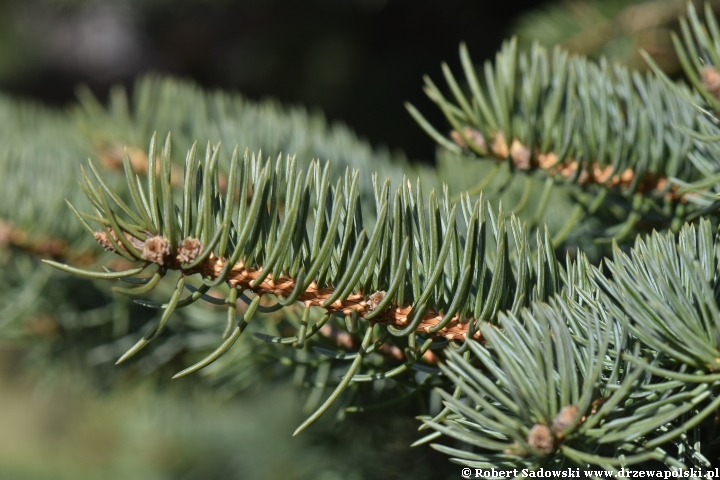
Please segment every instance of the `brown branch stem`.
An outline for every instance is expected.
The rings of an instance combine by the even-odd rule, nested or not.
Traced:
[[[576,183],[580,185],[598,184],[608,188],[627,189],[632,185],[635,179],[634,171],[628,168],[621,172],[614,172],[612,165],[601,166],[598,162],[585,163],[581,164],[572,157],[561,159],[554,152],[542,153],[537,149],[533,151],[517,139],[513,139],[509,146],[501,132],[496,133],[491,144],[488,148],[481,133],[467,126],[461,134],[454,130],[450,133],[451,139],[459,146],[464,149],[469,150],[465,139],[473,141],[477,149],[484,150],[499,160],[505,160],[509,158],[516,170],[529,172],[540,169],[552,177],[560,175],[566,179],[577,177]],[[660,193],[666,191],[665,196],[670,199],[686,203],[688,195],[677,195],[677,186],[673,185],[668,188],[668,179],[649,172],[637,183],[637,191]],[[582,168],[578,174],[578,168]]]
[[[346,315],[351,315],[354,309],[363,318],[373,310],[373,301],[359,293],[350,294],[345,300],[338,300],[327,306],[322,305],[336,292],[333,287],[320,288],[313,280],[305,292],[301,293],[298,300],[307,307],[319,307],[331,312],[340,312]],[[269,275],[257,288],[250,285],[262,274],[262,269],[247,268],[242,262],[238,262],[229,272],[227,281],[231,287],[253,290],[258,295],[268,294],[280,297],[289,297],[294,290],[296,283],[294,279],[281,275],[275,281]],[[433,333],[428,330],[440,323],[443,317],[442,313],[429,310],[422,319],[417,331],[426,333],[449,340],[464,340],[467,335],[469,325],[467,321],[461,321],[458,315],[454,316],[445,328]],[[413,307],[407,306],[392,306],[370,321],[372,324],[381,323],[399,328],[405,328],[411,321],[408,316]],[[202,265],[193,270],[185,273],[199,273],[206,278],[214,279],[219,276],[225,265],[225,259],[215,257],[213,253]],[[179,269],[180,265],[176,261],[168,266],[172,269]],[[476,340],[481,339],[481,335],[478,331],[475,335]]]

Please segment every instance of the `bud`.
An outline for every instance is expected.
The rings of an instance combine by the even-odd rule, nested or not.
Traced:
[[[701,76],[703,85],[715,98],[720,99],[720,74],[716,68],[709,66],[705,66],[701,72]]]
[[[510,149],[510,155],[512,159],[514,166],[519,170],[530,170],[531,166],[531,153],[528,147],[519,142],[516,138],[512,143]]]
[[[375,310],[380,303],[386,295],[386,291],[377,291],[370,296],[366,302],[368,306],[368,310],[371,311]]]
[[[492,143],[491,148],[494,154],[499,158],[504,159],[508,157],[510,152],[507,144],[506,140],[501,132],[497,132],[495,136]]]
[[[552,425],[552,429],[556,434],[560,434],[562,432],[573,423],[579,414],[579,408],[574,405],[567,405],[560,410],[553,421]]]
[[[555,438],[550,428],[542,424],[536,424],[530,431],[527,438],[528,443],[531,447],[544,455],[548,455],[554,451],[555,447]]]
[[[147,239],[144,244],[142,252],[142,257],[143,259],[159,265],[164,265],[165,259],[170,253],[170,246],[168,240],[161,236],[155,236]]]
[[[106,232],[100,231],[95,231],[94,236],[95,240],[102,246],[104,250],[109,251],[114,251],[114,248],[107,235]]]
[[[198,239],[194,238],[186,238],[181,244],[178,248],[178,253],[177,260],[181,263],[189,263],[193,261],[202,253],[203,247],[202,243]]]
[[[459,146],[464,149],[468,149],[470,148],[463,138],[463,136],[473,144],[474,146],[482,151],[485,151],[486,145],[484,137],[480,131],[466,126],[462,131],[462,135],[456,130],[451,131],[450,136],[453,141]]]

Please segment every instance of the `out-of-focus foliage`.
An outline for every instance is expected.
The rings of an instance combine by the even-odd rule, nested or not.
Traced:
[[[413,88],[421,74],[436,70],[438,60],[464,38],[479,56],[490,57],[506,34],[508,22],[526,8],[538,5],[544,0],[511,0],[504,4],[471,0],[396,2],[384,0],[307,1],[283,0],[264,1],[208,0],[6,0],[0,3],[0,65],[0,89],[59,105],[74,102],[73,90],[78,83],[86,84],[104,100],[111,84],[131,85],[137,75],[156,70],[176,76],[190,77],[204,86],[239,90],[254,100],[268,96],[322,110],[331,119],[346,122],[368,137],[373,145],[384,144],[405,150],[412,157],[432,162],[432,142],[417,130],[402,108],[402,100],[422,100],[422,92]],[[478,29],[477,20],[493,18]],[[403,30],[396,28],[398,24],[414,26]]]
[[[413,441],[414,421],[399,410],[371,413],[346,420],[341,430],[333,421],[321,422],[315,430],[300,438],[291,438],[292,426],[302,419],[303,391],[287,386],[279,387],[266,382],[260,390],[229,398],[206,388],[189,388],[185,385],[162,389],[152,380],[136,383],[120,383],[105,393],[89,380],[94,375],[76,363],[63,360],[62,366],[44,374],[19,372],[14,353],[18,348],[3,345],[0,369],[14,369],[0,374],[0,422],[11,434],[0,437],[0,477],[15,480],[108,480],[132,478],[142,480],[340,480],[394,479],[407,475],[420,480],[456,477],[457,466],[448,465],[439,453],[406,447]],[[388,427],[395,432],[391,442],[387,437]]]
[[[679,73],[680,66],[670,38],[670,32],[678,30],[678,17],[684,14],[688,0],[585,0],[550,2],[538,9],[529,11],[519,17],[512,29],[517,36],[521,48],[527,49],[536,41],[547,47],[558,45],[571,52],[597,59],[604,57],[634,69],[647,70],[647,64],[639,53],[641,49],[646,50],[662,69],[671,74]],[[717,11],[720,6],[718,1],[710,1],[711,7]],[[690,1],[696,5],[702,5],[703,1]]]

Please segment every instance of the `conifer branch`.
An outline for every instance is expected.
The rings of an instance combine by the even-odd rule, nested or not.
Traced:
[[[711,467],[708,442],[715,438],[709,427],[720,403],[720,348],[718,342],[718,250],[720,242],[707,219],[697,226],[685,225],[678,234],[654,234],[638,241],[628,254],[616,247],[614,259],[606,261],[613,276],[609,278],[594,266],[580,283],[572,278],[588,266],[568,262],[569,282],[586,285],[580,290],[569,289],[545,303],[536,302],[518,316],[501,314],[502,329],[483,327],[484,345],[472,341],[469,345],[479,366],[452,352],[440,367],[461,392],[456,396],[441,392],[448,410],[454,414],[440,420],[424,418],[425,424],[435,431],[460,440],[475,448],[461,450],[441,445],[432,446],[452,456],[456,462],[478,468],[490,468],[501,463],[508,468],[550,468],[571,463],[581,467],[644,464],[651,458],[680,469]],[[667,445],[681,441],[693,456],[675,455]],[[686,439],[692,431],[696,442],[692,447]],[[709,435],[700,435],[697,425],[703,425]],[[425,442],[437,438],[429,434]]]
[[[683,129],[698,129],[698,115],[686,98],[693,98],[692,92],[680,86],[671,85],[651,74],[643,75],[603,61],[595,63],[556,48],[551,57],[544,48],[535,44],[529,53],[518,53],[513,40],[504,44],[494,63],[485,62],[482,83],[465,46],[460,46],[460,56],[469,93],[464,91],[448,67],[443,64],[443,73],[451,95],[450,100],[429,78],[425,78],[425,92],[444,114],[450,126],[450,135],[446,137],[427,121],[414,106],[406,105],[410,113],[424,130],[444,148],[469,156],[507,161],[514,170],[539,173],[560,183],[578,185],[595,194],[584,203],[588,208],[607,194],[626,200],[627,218],[607,234],[628,233],[641,219],[679,226],[678,222],[696,210],[695,204],[703,195],[680,188],[680,184],[698,182],[705,178],[705,172],[688,159],[695,154],[695,142]],[[689,203],[694,205],[688,210],[684,205]]]
[[[634,185],[638,193],[653,195],[661,194],[667,199],[687,203],[686,194],[678,193],[679,186],[668,182],[666,177],[658,177],[649,172],[645,173],[643,179],[638,182],[632,169],[628,168],[616,174],[612,165],[601,166],[597,161],[586,165],[571,157],[561,162],[556,153],[552,152],[541,154],[538,149],[531,153],[529,148],[516,138],[508,145],[502,133],[498,132],[491,143],[486,156],[492,155],[496,160],[503,161],[510,160],[514,170],[529,173],[540,171],[553,178],[557,178],[583,186],[598,185],[608,189],[627,190]],[[456,130],[450,131],[450,138],[468,154],[471,150],[465,140],[466,139],[478,145],[485,145],[486,143],[480,131],[465,127],[462,135]]]
[[[718,70],[720,66],[720,52],[717,47],[720,39],[720,30],[710,1],[705,3],[705,25],[701,22],[693,3],[689,2],[687,6],[688,19],[680,17],[681,37],[672,32],[672,40],[685,74],[696,91],[700,93],[700,98],[695,98],[695,103],[704,103],[716,112],[720,110],[720,74]],[[657,66],[644,54],[655,71],[658,71]]]
[[[30,239],[28,233],[21,229],[14,226],[11,222],[0,219],[0,245],[11,245],[36,255],[47,255],[53,258],[61,258],[65,257],[68,249],[68,244],[64,239],[58,238],[36,239]]]
[[[80,215],[102,227],[93,235],[103,248],[144,265],[124,272],[94,273],[47,260],[49,264],[65,271],[93,278],[123,279],[139,285],[133,288],[113,288],[114,292],[136,296],[151,292],[171,270],[182,272],[169,302],[162,305],[162,318],[117,361],[122,363],[142,349],[162,332],[174,311],[200,300],[226,305],[234,313],[237,299],[250,302],[237,327],[228,322],[225,342],[206,358],[176,376],[183,376],[211,363],[227,351],[256,312],[273,311],[298,303],[324,310],[324,320],[310,326],[305,319],[296,337],[267,340],[301,346],[320,331],[331,314],[345,315],[347,332],[369,331],[379,325],[385,333],[347,359],[375,351],[397,355],[396,339],[407,338],[403,364],[385,372],[361,374],[362,361],[352,368],[328,402],[334,401],[348,384],[398,376],[424,359],[436,363],[436,356],[427,354],[434,338],[461,342],[460,350],[466,350],[469,337],[480,341],[479,325],[494,321],[501,310],[519,311],[533,300],[545,300],[562,289],[565,278],[555,257],[548,230],[537,234],[536,248],[530,245],[526,228],[512,215],[508,226],[502,207],[496,214],[490,209],[487,214],[482,198],[472,204],[467,196],[454,206],[445,187],[441,200],[431,191],[427,208],[419,180],[415,188],[406,181],[399,184],[390,203],[390,182],[373,178],[376,220],[372,230],[365,225],[358,189],[359,172],[349,172],[331,188],[329,169],[311,161],[307,174],[298,171],[294,158],[273,163],[246,153],[242,161],[236,148],[232,156],[226,193],[219,189],[219,146],[207,148],[204,161],[195,160],[196,147],[189,150],[184,173],[182,207],[175,206],[172,189],[170,136],[158,156],[155,137],[151,142],[148,158],[159,160],[159,176],[153,165],[146,171],[147,186],[130,184],[130,204],[123,200],[108,186],[99,170],[90,164],[97,187],[84,172],[82,186],[96,213]],[[205,281],[187,297],[181,298],[187,278],[198,273]],[[204,295],[209,289],[225,283],[231,290],[225,301]],[[276,307],[262,307],[258,301],[267,294],[277,298]],[[135,178],[131,161],[124,161],[127,179]],[[148,278],[133,277],[152,266],[156,267]],[[465,225],[456,225],[457,210],[461,210]],[[258,295],[251,301],[244,296],[248,290]],[[489,225],[494,243],[486,237]],[[418,334],[425,338],[422,344],[416,343]],[[330,404],[326,402],[311,422]]]
[[[168,263],[166,255],[156,256],[152,253],[146,255],[147,259],[153,258],[155,263],[161,262],[165,270],[182,270],[183,275],[189,276],[196,274],[207,280],[214,281],[222,275],[229,286],[240,291],[252,291],[259,296],[272,295],[281,299],[285,299],[291,296],[307,308],[314,307],[322,308],[328,312],[351,316],[353,312],[361,318],[366,318],[378,305],[385,294],[383,290],[367,296],[360,294],[350,294],[343,300],[337,300],[330,304],[325,304],[337,290],[332,287],[319,288],[314,281],[298,295],[298,280],[280,274],[277,279],[266,278],[259,284],[253,283],[262,275],[262,269],[246,268],[241,261],[234,265],[223,275],[227,262],[213,254],[200,265],[189,269],[182,269],[182,251],[176,258]],[[425,333],[448,340],[465,341],[468,332],[470,319],[461,320],[456,313],[444,327],[436,331],[432,331],[445,317],[440,313],[428,308],[413,331],[417,333]],[[399,329],[405,329],[412,320],[409,316],[412,310],[411,306],[392,306],[370,320],[370,324],[381,323]],[[107,240],[99,240],[108,251],[115,251]],[[132,237],[131,241],[140,247],[146,243]],[[474,338],[479,341],[481,336],[480,332],[476,332]],[[98,236],[103,238],[102,233]]]

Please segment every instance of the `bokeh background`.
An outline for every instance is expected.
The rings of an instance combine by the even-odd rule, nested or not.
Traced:
[[[669,0],[644,3],[625,0],[590,1],[364,0],[113,0],[0,0],[0,93],[37,100],[56,107],[73,107],[77,85],[86,85],[104,102],[112,85],[121,84],[132,90],[135,77],[148,71],[187,77],[206,87],[237,91],[254,100],[269,97],[322,112],[328,120],[345,122],[374,146],[401,150],[415,162],[434,163],[435,145],[407,114],[402,102],[413,102],[433,124],[443,124],[440,113],[423,94],[422,75],[441,77],[440,63],[446,61],[454,71],[459,71],[458,44],[464,40],[477,63],[493,58],[502,41],[516,32],[523,47],[536,38],[549,45],[560,43],[582,54],[607,56],[637,68],[643,68],[636,51],[645,47],[670,74],[678,69],[667,34],[686,2]],[[87,362],[92,345],[67,339],[34,323],[40,335],[25,342],[0,340],[0,479],[385,479],[403,478],[426,479],[460,478],[460,468],[427,447],[410,448],[419,424],[402,407],[347,416],[340,424],[330,415],[295,439],[290,434],[304,418],[307,393],[284,379],[267,381],[237,393],[192,381],[169,382],[159,373],[127,377],[108,366],[100,368]]]
[[[159,71],[191,78],[205,86],[239,91],[250,98],[275,97],[285,103],[300,104],[323,111],[329,120],[343,120],[375,145],[384,144],[391,148],[402,148],[412,158],[431,160],[435,151],[432,141],[416,126],[403,107],[404,100],[424,107],[430,104],[421,90],[423,74],[440,75],[440,62],[447,61],[452,68],[459,67],[458,44],[465,40],[477,61],[493,57],[503,39],[509,35],[512,23],[524,12],[541,4],[539,0],[512,0],[497,2],[462,0],[251,0],[241,1],[219,0],[19,1],[4,0],[0,12],[0,89],[6,92],[33,97],[57,105],[74,101],[74,90],[78,83],[86,84],[102,99],[112,84],[121,83],[130,87],[137,73]],[[435,108],[427,108],[438,122],[442,118]]]

